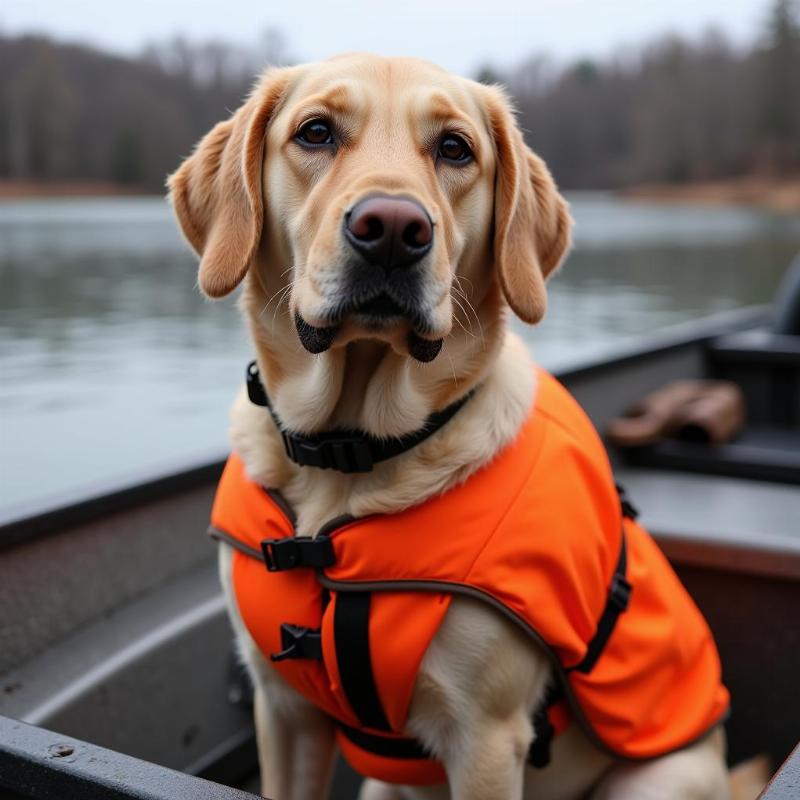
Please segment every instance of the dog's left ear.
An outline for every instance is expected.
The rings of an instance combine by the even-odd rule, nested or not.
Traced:
[[[209,297],[218,298],[230,293],[243,279],[259,245],[263,227],[265,203],[262,186],[262,169],[267,125],[288,85],[292,68],[268,70],[248,99],[229,119],[218,124],[199,142],[194,151],[168,179],[170,199],[185,237],[200,257],[198,280],[201,289]]]
[[[503,293],[512,310],[524,321],[531,324],[539,322],[545,314],[547,303],[545,280],[561,263],[571,244],[572,220],[567,203],[560,194],[544,162],[528,148],[516,123],[507,97],[501,88],[484,86],[490,129],[495,143],[496,161],[494,253],[495,263]]]

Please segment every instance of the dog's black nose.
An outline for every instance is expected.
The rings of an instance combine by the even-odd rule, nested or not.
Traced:
[[[387,270],[414,265],[430,251],[433,241],[433,224],[427,212],[418,202],[405,198],[373,195],[358,202],[346,216],[344,222],[344,235],[352,247],[370,264],[382,266]]]

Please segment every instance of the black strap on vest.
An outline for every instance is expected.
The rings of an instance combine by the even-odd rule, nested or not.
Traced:
[[[555,733],[555,729],[549,717],[549,709],[564,697],[564,692],[560,684],[550,683],[546,688],[544,696],[532,719],[534,738],[529,748],[527,759],[528,764],[537,769],[542,769],[549,765],[551,757],[551,746]]]
[[[470,391],[451,405],[430,415],[423,426],[418,430],[400,437],[385,439],[377,438],[363,431],[340,429],[314,434],[302,434],[287,430],[272,407],[259,375],[257,364],[254,360],[248,366],[246,375],[248,395],[251,402],[268,410],[282,437],[287,456],[298,465],[337,470],[344,473],[360,473],[372,471],[374,464],[406,452],[424,441],[444,426],[465,404],[475,391]]]
[[[347,738],[360,748],[370,753],[381,756],[406,760],[413,759],[427,760],[433,758],[432,754],[417,740],[409,738],[391,738],[362,731],[337,722],[338,727]]]
[[[549,766],[551,756],[551,746],[555,733],[555,729],[549,718],[546,708],[539,708],[533,717],[534,738],[529,748],[527,760],[530,765],[538,770]]]
[[[619,557],[609,590],[605,607],[600,619],[594,636],[590,642],[583,660],[570,670],[586,674],[591,672],[613,632],[620,614],[625,611],[628,605],[632,586],[625,578],[627,561],[625,536],[623,532]]]
[[[373,672],[370,653],[369,624],[371,593],[358,591],[337,593],[334,611],[334,636],[336,657],[342,688],[352,709],[363,727],[387,731],[391,730],[380,700]]]
[[[593,669],[613,632],[620,614],[626,610],[629,603],[632,587],[626,578],[627,566],[627,548],[624,527],[621,532],[620,551],[609,589],[606,604],[599,620],[595,634],[589,643],[583,660],[575,666],[566,670],[567,673],[574,671],[586,674]],[[551,746],[555,731],[548,713],[549,709],[564,696],[563,687],[554,684],[549,686],[542,701],[533,716],[534,739],[528,753],[528,763],[535,768],[545,768],[550,762]],[[638,513],[621,486],[617,486],[623,517],[635,519]]]
[[[595,634],[588,646],[583,660],[568,671],[575,671],[585,674],[589,673],[595,665],[614,630],[620,614],[627,609],[630,599],[632,587],[626,578],[627,566],[627,550],[624,526],[621,535],[619,556],[611,582],[604,610],[599,620]],[[637,512],[628,500],[624,490],[618,487],[624,517],[634,519]]]

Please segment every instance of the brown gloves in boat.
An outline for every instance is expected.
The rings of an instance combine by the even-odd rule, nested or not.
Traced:
[[[713,444],[720,444],[731,440],[743,426],[745,419],[745,406],[743,394],[737,385],[726,381],[704,380],[684,380],[670,383],[645,397],[626,412],[624,416],[613,419],[609,424],[606,433],[610,442],[621,447],[636,447],[654,443],[661,439],[669,437],[689,441]]]

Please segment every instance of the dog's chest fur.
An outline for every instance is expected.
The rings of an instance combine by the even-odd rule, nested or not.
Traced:
[[[464,480],[515,438],[534,402],[535,376],[525,346],[510,334],[492,368],[476,394],[442,431],[409,452],[379,464],[369,474],[349,475],[289,464],[284,454],[283,445],[272,420],[264,408],[251,405],[243,392],[237,399],[232,414],[231,438],[234,448],[242,457],[249,475],[264,486],[279,490],[295,511],[298,536],[314,536],[327,521],[343,515],[359,517],[379,513],[393,513],[417,504]]]

